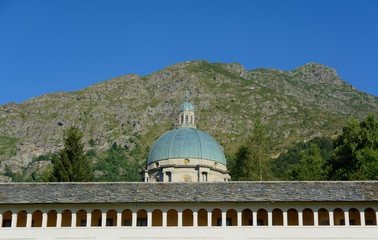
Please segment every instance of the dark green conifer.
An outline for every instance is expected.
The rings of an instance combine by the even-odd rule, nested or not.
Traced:
[[[84,146],[82,142],[81,143],[82,134],[77,127],[70,127],[65,134],[64,143],[64,148],[58,152],[58,157],[54,159],[54,165],[50,177],[47,179],[51,182],[85,182],[90,181],[94,178],[91,169],[90,162],[87,156],[85,155],[83,150]]]
[[[266,128],[261,124],[260,120],[257,120],[254,125],[252,132],[252,134],[248,137],[247,141],[240,146],[236,154],[235,160],[231,168],[231,173],[232,179],[237,181],[244,180],[260,181],[267,180],[271,179],[270,164],[271,159],[269,155],[272,143],[271,139],[268,134]]]

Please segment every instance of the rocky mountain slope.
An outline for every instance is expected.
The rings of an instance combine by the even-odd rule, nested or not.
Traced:
[[[369,112],[378,113],[378,97],[356,90],[353,86],[339,78],[335,70],[317,63],[310,63],[291,71],[258,68],[250,71],[246,70],[238,63],[225,64],[202,61],[190,61],[176,64],[146,76],[131,74],[114,78],[75,92],[61,92],[44,95],[30,99],[20,104],[10,103],[0,106],[0,175],[7,164],[15,172],[28,165],[35,157],[58,151],[62,146],[62,130],[72,125],[78,126],[83,132],[87,150],[93,149],[99,152],[106,150],[114,143],[132,148],[137,144],[148,147],[162,134],[176,126],[178,108],[184,100],[185,89],[190,89],[190,100],[196,108],[197,128],[209,133],[223,146],[226,153],[231,155],[252,127],[255,119],[260,118],[269,128],[274,139],[277,153],[296,142],[310,139],[317,136],[332,136],[338,134],[348,118],[363,118]]]

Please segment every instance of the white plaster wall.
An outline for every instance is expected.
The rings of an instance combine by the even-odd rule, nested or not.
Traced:
[[[13,229],[0,229],[0,240],[51,240],[55,239],[78,240],[100,240],[123,239],[218,239],[230,240],[241,239],[334,239],[377,239],[378,234],[378,230],[377,226],[363,227],[358,226],[350,227],[341,226],[335,227],[278,227],[262,227],[257,227],[163,227],[141,227],[137,228],[125,227],[120,228],[112,227],[103,228],[99,227],[83,228],[53,228]]]

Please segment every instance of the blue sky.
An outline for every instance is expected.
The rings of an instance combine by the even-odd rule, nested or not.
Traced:
[[[47,0],[0,0],[0,105],[10,102],[21,102],[35,96],[60,91],[74,91],[117,76],[133,73],[140,75],[146,75],[178,62],[203,59],[212,62],[239,62],[248,70],[260,67],[291,70],[310,62],[317,62],[336,69],[340,77],[362,91],[378,96],[378,1],[350,1],[346,0],[306,1],[283,0],[277,1],[248,1],[234,0],[230,1],[192,0],[184,1],[174,0],[145,1]]]

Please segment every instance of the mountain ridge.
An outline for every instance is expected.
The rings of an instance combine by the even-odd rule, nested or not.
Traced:
[[[290,71],[260,68],[247,70],[239,63],[212,63],[202,60],[177,63],[156,72],[141,77],[134,73],[113,78],[74,92],[61,92],[46,94],[29,99],[20,104],[8,103],[0,106],[0,174],[8,164],[16,172],[29,165],[35,157],[55,152],[62,148],[62,130],[72,125],[80,127],[83,132],[87,150],[106,151],[114,142],[132,149],[138,144],[145,147],[150,146],[163,133],[176,127],[178,107],[184,99],[184,90],[189,88],[191,93],[190,100],[196,108],[196,120],[199,128],[211,134],[224,148],[226,154],[231,154],[253,126],[254,119],[258,117],[270,129],[275,140],[276,153],[298,141],[308,140],[317,136],[332,136],[338,134],[348,118],[353,117],[361,119],[369,112],[378,113],[378,98],[372,95],[357,90],[350,84],[338,77],[336,70],[318,63],[309,63]],[[92,147],[87,143],[91,140],[95,143]]]

